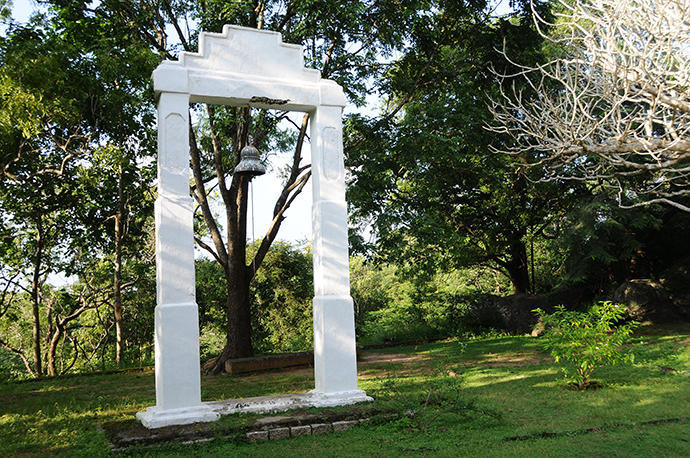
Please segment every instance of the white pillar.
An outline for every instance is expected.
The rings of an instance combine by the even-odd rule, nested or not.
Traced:
[[[312,113],[311,129],[313,204],[312,208],[314,285],[315,295],[313,302],[314,326],[314,351],[315,393],[329,400],[325,404],[357,402],[370,399],[357,386],[356,352],[353,302],[350,295],[347,216],[341,118],[344,100],[342,96],[325,99],[333,100],[332,104],[323,103]]]
[[[174,424],[182,424],[203,421],[213,421],[219,417],[201,403],[198,311],[195,299],[195,277],[193,235],[193,201],[189,194],[189,94],[162,92],[158,104],[158,197],[155,204],[155,222],[157,304],[155,311],[155,371],[156,405],[136,415],[146,427],[153,428]]]

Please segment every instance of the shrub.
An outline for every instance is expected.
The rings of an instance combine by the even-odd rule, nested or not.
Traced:
[[[576,388],[582,389],[593,385],[590,378],[595,368],[629,361],[632,362],[633,356],[623,346],[636,326],[636,322],[618,325],[625,313],[625,306],[607,301],[596,304],[587,312],[568,311],[562,306],[556,307],[555,313],[547,314],[541,309],[533,310],[541,319],[546,328],[544,346],[549,350],[567,378],[574,378]]]

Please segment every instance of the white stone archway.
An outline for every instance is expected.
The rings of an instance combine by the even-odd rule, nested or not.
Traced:
[[[350,294],[347,225],[341,119],[345,98],[342,88],[333,81],[321,79],[318,70],[304,68],[302,46],[282,43],[280,33],[226,25],[221,33],[200,33],[198,53],[181,53],[178,61],[164,61],[153,72],[154,89],[158,97],[158,197],[155,205],[157,305],[155,311],[155,367],[156,405],[136,415],[149,428],[203,421],[213,421],[221,414],[242,411],[277,411],[293,407],[342,405],[371,400],[357,385],[356,353],[353,304]],[[196,304],[192,213],[193,201],[189,194],[189,103],[196,102],[310,112],[312,157],[313,203],[312,209],[314,276],[314,355],[315,389],[304,394],[202,403],[200,393],[199,332]]]

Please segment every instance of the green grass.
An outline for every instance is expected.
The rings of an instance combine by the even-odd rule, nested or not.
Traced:
[[[457,456],[613,456],[690,456],[690,326],[644,328],[636,339],[634,365],[599,369],[594,378],[605,383],[602,389],[580,392],[568,389],[557,367],[539,348],[538,339],[527,337],[498,337],[457,340],[375,350],[379,354],[396,355],[396,363],[372,362],[360,364],[360,386],[376,398],[374,406],[401,410],[413,407],[420,413],[416,418],[360,425],[345,432],[252,444],[219,439],[206,444],[188,445],[169,443],[150,448],[129,448],[125,455],[154,455],[349,456],[399,456],[422,455]],[[151,369],[125,373],[48,379],[0,385],[0,455],[72,455],[97,456],[110,454],[109,444],[100,426],[107,422],[131,419],[135,413],[154,403],[153,375]],[[204,377],[201,382],[204,401],[310,390],[314,380],[304,372],[271,372],[258,375]],[[220,421],[242,423],[244,418],[229,417]],[[677,372],[661,371],[659,366],[671,367]],[[666,419],[681,419],[674,422],[649,423]]]

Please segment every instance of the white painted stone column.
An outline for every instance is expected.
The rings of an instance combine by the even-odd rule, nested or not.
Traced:
[[[321,88],[321,104],[311,115],[311,130],[313,205],[312,209],[314,282],[315,296],[313,302],[314,326],[314,348],[315,394],[323,398],[323,406],[371,400],[357,385],[356,351],[353,302],[350,295],[347,216],[342,135],[342,112],[345,101],[341,88],[331,82],[323,82]]]
[[[158,197],[155,204],[155,222],[157,304],[155,311],[155,371],[156,405],[136,415],[146,427],[153,428],[175,424],[183,424],[217,419],[218,415],[201,403],[198,311],[195,299],[195,276],[193,234],[193,201],[189,194],[189,93],[162,92],[158,104]]]

